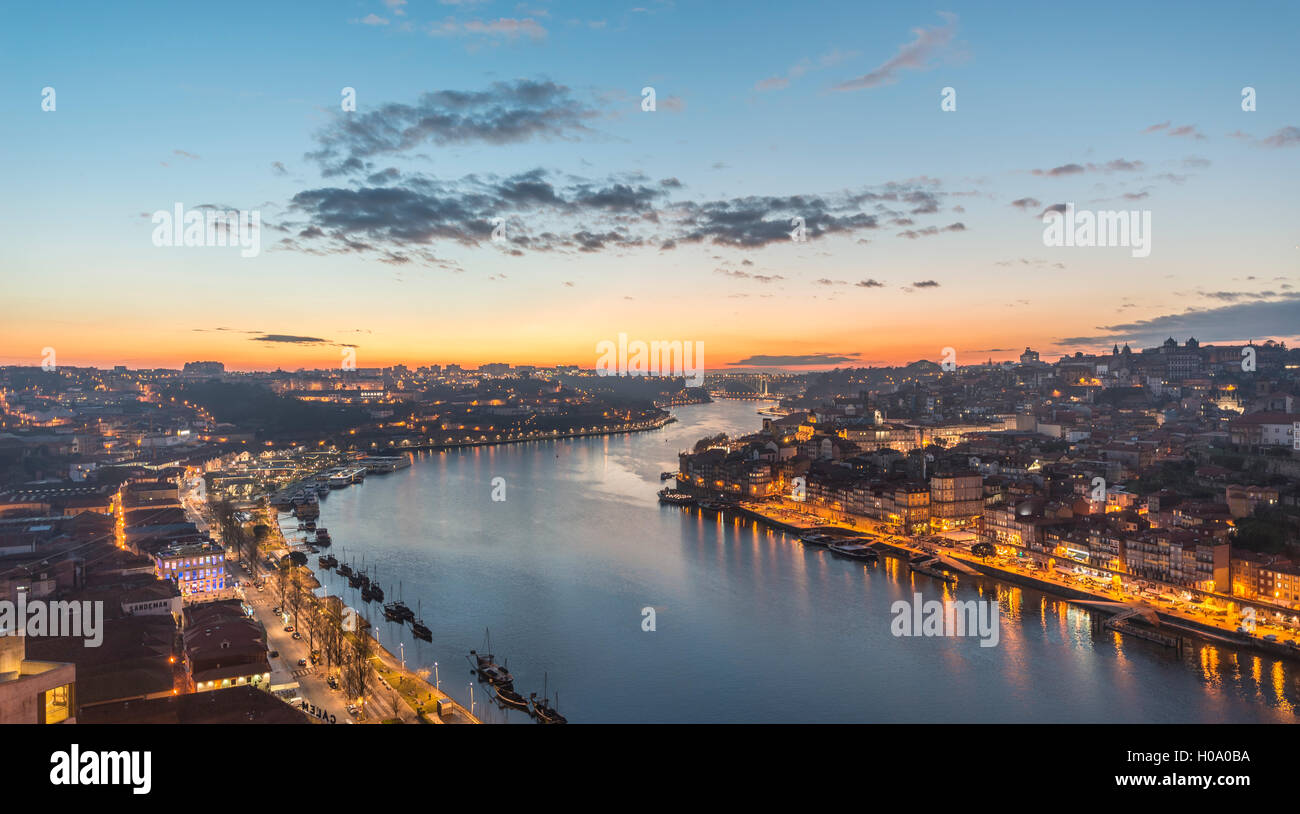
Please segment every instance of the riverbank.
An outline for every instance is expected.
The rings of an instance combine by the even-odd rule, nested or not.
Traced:
[[[1170,629],[1180,634],[1214,643],[1257,651],[1300,662],[1300,647],[1281,641],[1269,641],[1260,637],[1202,622],[1164,608],[1153,606],[1118,592],[1062,583],[1045,575],[1041,576],[1005,566],[970,554],[966,549],[929,543],[921,545],[897,536],[809,518],[779,507],[760,507],[755,504],[739,504],[733,511],[774,529],[797,535],[819,528],[873,535],[876,545],[892,550],[902,556],[925,553],[939,553],[988,577],[1011,584],[1036,590],[1071,601],[1088,603],[1090,611],[1108,613],[1108,606],[1096,607],[1095,602],[1113,603],[1115,615],[1131,607],[1150,607],[1160,622],[1159,630]]]

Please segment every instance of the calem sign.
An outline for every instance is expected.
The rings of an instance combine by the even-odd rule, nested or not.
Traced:
[[[336,724],[336,716],[330,713],[326,710],[308,702],[305,700],[300,701],[300,709],[310,715],[320,720],[327,721],[331,724]]]

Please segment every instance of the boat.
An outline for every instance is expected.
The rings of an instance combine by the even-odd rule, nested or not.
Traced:
[[[908,560],[912,571],[923,574],[937,580],[951,583],[956,581],[953,576],[934,567],[939,561],[937,557],[928,556],[919,562]]]
[[[364,573],[358,570],[348,569],[352,572],[347,575],[349,585],[354,588],[360,588],[369,581],[365,577]]]
[[[367,601],[377,601],[382,602],[385,597],[385,593],[383,589],[377,581],[372,580],[363,588],[362,593],[363,599],[367,599]]]
[[[800,535],[801,542],[814,546],[825,547],[836,539],[829,535],[818,533],[806,532]]]
[[[337,573],[346,577],[351,577],[352,573],[352,568],[348,563],[344,563],[337,566]]]
[[[310,499],[300,503],[295,502],[294,511],[295,516],[300,520],[313,520],[319,517],[320,512],[318,500],[313,493]]]
[[[330,558],[326,556],[322,556],[318,558],[319,567],[326,568],[330,568],[329,560]]]
[[[827,548],[835,554],[848,558],[863,561],[878,561],[879,555],[869,544],[857,542],[847,542],[828,543]]]
[[[338,566],[338,559],[333,555],[327,555],[321,558],[322,564],[329,569]]]
[[[330,489],[340,489],[350,485],[351,481],[350,477],[340,472],[331,475],[328,481],[328,485]]]
[[[532,704],[531,714],[542,724],[562,724],[567,723],[567,719],[559,713],[555,706],[551,705],[547,697],[546,689],[549,677],[544,673],[544,688],[543,697],[539,700],[536,693],[529,694]],[[558,706],[558,693],[555,705]]]
[[[316,491],[319,497],[324,497],[328,495],[330,491],[330,486],[327,480],[324,482],[317,482]]]
[[[332,544],[332,540],[326,528],[321,527],[316,529],[315,540],[315,544],[326,548]]]
[[[420,609],[421,613],[411,623],[412,634],[417,638],[427,641],[431,641],[431,629],[422,621],[422,606]],[[419,607],[419,602],[416,603]]]
[[[486,653],[480,653],[475,650],[471,650],[469,655],[471,666],[478,674],[482,680],[496,687],[513,687],[513,678],[507,669],[495,663],[490,644],[490,631],[485,634]]]
[[[384,611],[385,617],[392,621],[403,622],[409,619],[414,619],[414,613],[400,599],[384,605]]]
[[[702,509],[718,512],[720,512],[727,508],[726,504],[722,501],[714,499],[701,499],[696,501],[696,505]]]
[[[660,502],[672,505],[691,505],[695,503],[695,499],[692,495],[672,489],[662,489],[658,494]]]
[[[375,601],[376,598],[374,594],[373,583],[368,583],[362,587],[360,593],[363,600],[367,602]]]
[[[529,708],[529,702],[522,695],[507,687],[495,687],[496,698],[501,705],[515,708],[527,711]]]

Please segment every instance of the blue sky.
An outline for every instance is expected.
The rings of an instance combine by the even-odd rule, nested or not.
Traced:
[[[1028,343],[1060,351],[1165,332],[1214,342],[1298,333],[1296,191],[1300,112],[1296,4],[869,4],[378,2],[367,3],[26,6],[9,10],[0,53],[0,159],[12,193],[4,197],[5,327],[0,327],[0,362],[21,362],[48,345],[65,348],[65,363],[171,364],[205,348],[241,367],[332,363],[340,344],[357,344],[363,361],[590,361],[592,344],[618,334],[707,341],[717,366],[756,356],[872,362],[935,356],[941,346],[1006,358]],[[372,226],[388,209],[357,218],[326,210],[380,187],[440,204],[467,202],[472,179],[507,179],[536,171],[575,198],[558,207],[503,212],[534,238],[512,254],[472,237],[487,209],[427,240]],[[382,131],[384,105],[419,106],[422,93],[503,93],[498,110],[518,101],[525,82],[556,88],[541,104],[537,131],[504,136],[473,127],[440,129],[443,138],[363,155],[366,171],[332,175],[309,155],[333,138],[356,156],[346,116]],[[179,202],[259,210],[266,224],[261,255],[246,260],[225,249],[172,250],[151,246],[148,214]],[[754,228],[789,219],[778,203],[890,189],[920,194],[934,204],[921,214],[873,199],[854,226],[852,206],[831,207],[841,226],[798,246],[726,231],[712,215],[735,216],[743,201],[764,198]],[[1085,208],[1149,208],[1153,219],[1152,256],[1135,260],[1126,250],[1044,248],[1039,211],[1064,200]],[[577,200],[617,184],[661,192],[637,217]],[[358,111],[339,111],[342,87],[356,88]],[[941,88],[956,88],[957,111],[939,110]],[[656,88],[658,110],[641,111],[641,87]],[[1241,111],[1241,87],[1257,89],[1257,111]],[[296,236],[313,225],[332,233],[317,245]],[[594,249],[572,235],[621,234]],[[41,111],[41,88],[56,89],[57,111]]]

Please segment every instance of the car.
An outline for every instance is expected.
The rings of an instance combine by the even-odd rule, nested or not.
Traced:
[[[337,690],[339,687],[338,681],[336,677],[332,675],[327,678],[327,685],[333,690]]]
[[[293,625],[286,625],[283,630],[288,633],[292,633],[296,631]]]
[[[281,608],[277,606],[277,607],[273,608],[273,613],[277,615],[281,615]]]
[[[295,640],[301,640],[301,634],[296,631],[292,633],[292,638]]]
[[[304,658],[300,658],[297,662],[299,667],[304,667],[308,666],[308,660]]]
[[[354,704],[349,704],[347,707],[347,711],[350,716],[356,717],[360,715],[360,710]]]
[[[1279,639],[1276,634],[1268,634],[1263,637],[1266,641],[1275,642]]]
[[[270,650],[268,654],[268,658],[276,658],[280,656],[278,650]]]

